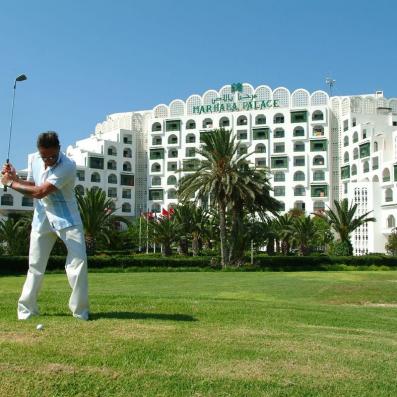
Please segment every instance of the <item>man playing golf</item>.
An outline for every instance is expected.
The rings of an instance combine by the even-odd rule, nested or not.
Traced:
[[[60,144],[56,132],[48,131],[39,135],[37,142],[38,152],[29,157],[28,176],[26,181],[19,179],[14,168],[10,163],[3,166],[1,183],[27,196],[35,198],[35,206],[30,237],[29,268],[27,276],[18,304],[18,319],[23,320],[39,314],[37,300],[49,256],[57,237],[61,238],[67,248],[66,269],[67,277],[72,290],[69,302],[69,307],[74,317],[84,320],[88,320],[89,314],[87,261],[83,227],[76,200],[74,189],[76,170],[75,163],[60,151]]]

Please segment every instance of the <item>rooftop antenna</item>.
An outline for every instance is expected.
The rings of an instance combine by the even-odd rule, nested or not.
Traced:
[[[326,77],[325,82],[328,85],[329,89],[329,94],[331,98],[332,96],[332,89],[334,86],[336,82],[336,80],[335,80],[330,77]]]

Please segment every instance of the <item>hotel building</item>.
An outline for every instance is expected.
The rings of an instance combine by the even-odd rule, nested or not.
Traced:
[[[210,90],[201,95],[192,95],[185,101],[176,98],[169,105],[161,104],[150,110],[112,114],[96,126],[94,134],[68,147],[66,152],[77,164],[76,186],[79,190],[96,186],[102,188],[113,201],[118,215],[133,217],[146,210],[158,212],[176,204],[176,186],[182,175],[181,168],[194,171],[199,156],[196,152],[202,135],[216,128],[231,129],[240,143],[240,153],[252,153],[250,160],[258,167],[268,167],[272,175],[273,195],[283,204],[284,210],[299,208],[309,213],[331,207],[334,200],[345,198],[358,204],[358,214],[372,210],[377,222],[363,226],[353,234],[354,253],[384,252],[386,240],[395,224],[397,201],[397,99],[386,99],[381,91],[372,94],[337,97],[329,97],[325,91],[309,92],[302,88],[292,92],[283,87],[273,89],[263,85],[256,88],[247,83],[223,86],[219,91]],[[4,213],[31,209],[32,201],[11,190],[2,194],[0,210]]]

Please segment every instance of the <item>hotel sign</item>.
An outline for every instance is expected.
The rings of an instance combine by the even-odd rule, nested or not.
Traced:
[[[212,99],[211,104],[205,105],[193,106],[193,114],[203,114],[212,113],[229,112],[238,111],[261,110],[275,107],[279,107],[279,100],[257,100],[257,95],[242,94],[242,83],[236,83],[231,85],[232,94],[225,94],[221,97]]]

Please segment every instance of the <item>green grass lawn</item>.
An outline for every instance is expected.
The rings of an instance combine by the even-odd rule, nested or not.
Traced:
[[[40,299],[42,316],[23,322],[16,320],[16,303],[25,277],[0,277],[0,396],[52,397],[57,396],[266,396],[354,396],[367,397],[397,396],[397,272],[379,272],[242,273],[238,272],[162,273],[90,273],[92,321],[84,322],[71,318],[67,308],[69,289],[65,275],[51,274],[46,276]],[[35,330],[38,323],[44,324],[44,331]]]

